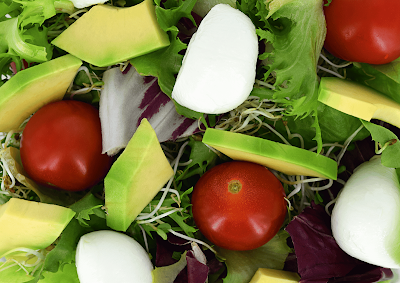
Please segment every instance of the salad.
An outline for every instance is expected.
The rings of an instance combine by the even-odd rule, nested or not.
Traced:
[[[338,110],[319,101],[318,97],[322,78],[336,78],[365,86],[400,104],[400,99],[397,94],[400,88],[399,69],[400,43],[390,42],[391,50],[379,50],[379,46],[362,43],[362,53],[357,41],[347,41],[331,28],[346,22],[338,19],[341,12],[365,6],[365,14],[376,10],[376,19],[342,16],[351,20],[350,26],[368,22],[391,31],[399,38],[399,25],[393,25],[378,3],[372,8],[357,1],[288,0],[279,1],[181,0],[154,1],[159,33],[165,36],[154,50],[100,67],[83,60],[77,64],[68,52],[59,47],[60,36],[99,3],[62,0],[0,0],[0,67],[2,75],[0,86],[0,112],[4,112],[1,98],[10,92],[6,87],[13,77],[50,62],[64,62],[61,67],[73,73],[66,90],[62,93],[56,108],[45,113],[50,103],[39,107],[22,124],[21,129],[2,132],[0,204],[11,206],[10,198],[55,205],[71,212],[61,226],[60,235],[46,247],[39,249],[17,248],[3,257],[0,263],[0,282],[79,282],[79,258],[85,258],[85,271],[97,273],[91,269],[112,259],[124,258],[122,266],[105,263],[106,273],[118,268],[127,271],[133,263],[136,274],[127,273],[126,277],[138,280],[141,270],[140,261],[132,262],[117,250],[122,247],[106,246],[101,240],[91,253],[101,251],[98,256],[84,257],[80,238],[101,231],[122,231],[129,239],[129,250],[142,250],[149,256],[153,282],[216,282],[249,283],[259,268],[282,270],[299,274],[301,282],[395,282],[397,269],[360,261],[340,248],[332,233],[331,215],[340,193],[358,166],[373,158],[380,158],[379,165],[390,168],[398,190],[397,168],[400,168],[399,131],[397,127],[379,120],[366,121]],[[336,178],[293,174],[272,167],[270,178],[275,180],[285,194],[280,222],[268,241],[250,249],[223,247],[213,244],[202,227],[210,218],[210,213],[192,209],[192,195],[197,183],[212,170],[233,160],[220,144],[220,150],[202,141],[215,130],[235,133],[240,153],[250,149],[238,142],[245,136],[297,148],[291,152],[295,155],[302,150],[325,157],[334,163]],[[221,3],[229,5],[245,14],[254,24],[259,42],[259,49],[254,85],[249,96],[238,107],[222,114],[201,113],[183,106],[171,99],[173,90],[188,44],[207,13],[216,5]],[[117,186],[130,174],[124,170],[139,171],[138,185],[153,177],[143,170],[144,166],[153,166],[163,171],[162,188],[147,194],[143,209],[138,202],[117,205],[132,213],[130,207],[141,207],[131,220],[111,217],[118,209],[109,202],[124,199],[126,190]],[[60,157],[67,146],[78,152],[81,165],[91,169],[88,174],[76,175],[69,165],[58,165],[56,178],[50,181],[41,177],[41,169],[54,161],[41,157],[54,150]],[[97,33],[102,21],[90,25],[84,38],[69,37],[66,43],[78,48],[87,44],[96,53],[99,48],[96,37],[103,36],[107,39],[107,33]],[[122,27],[104,18],[104,26],[109,26],[122,50],[130,41]],[[71,127],[54,118],[60,112],[77,120],[81,133],[88,141],[73,142],[76,127]],[[25,222],[16,235],[2,226],[0,234],[20,238],[29,233],[42,224]],[[129,9],[144,2],[135,0],[105,2],[106,7]],[[236,243],[246,246],[258,235],[238,232]],[[265,211],[257,200],[240,206],[240,211]],[[37,102],[27,96],[8,116],[18,115],[20,109]],[[53,127],[64,142],[56,148],[49,132]],[[396,1],[390,1],[386,13],[400,9]],[[100,121],[89,123],[82,113],[92,112],[94,122],[100,116]],[[28,137],[39,130],[44,133],[37,141]],[[107,185],[116,183],[116,193],[107,193]],[[73,108],[85,109],[79,115],[68,110],[74,102]],[[252,168],[254,164],[241,170],[249,174],[259,169]],[[310,165],[313,171],[325,171],[316,163]],[[62,78],[55,88],[61,85],[63,73],[57,74],[50,79]],[[196,196],[196,203],[213,201]],[[130,163],[122,156],[129,155],[137,164]],[[143,160],[154,160],[151,165],[142,165]],[[91,151],[95,149],[103,153],[100,157]],[[28,86],[36,83],[27,76]],[[303,152],[292,158],[304,159]],[[124,240],[111,237],[114,244]],[[226,243],[226,236],[221,232],[222,243]],[[138,192],[137,200],[142,198],[143,192]],[[0,225],[3,211],[0,205]]]

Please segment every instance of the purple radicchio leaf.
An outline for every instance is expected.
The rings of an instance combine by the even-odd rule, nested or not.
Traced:
[[[147,119],[155,131],[160,142],[171,140],[191,135],[198,131],[198,122],[180,115],[176,112],[174,103],[160,90],[156,78],[148,77],[144,77],[138,74],[135,68],[131,68],[124,74],[117,68],[112,68],[104,73],[103,79],[104,87],[101,93],[100,104],[100,116],[102,128],[103,148],[103,153],[113,156],[126,146],[143,118]]]
[[[169,233],[168,235],[168,239],[164,240],[160,237],[156,237],[157,248],[156,249],[156,253],[155,266],[160,267],[170,265],[178,261],[172,257],[174,252],[183,252],[191,249],[190,243],[186,240],[177,237]]]
[[[330,218],[321,205],[316,205],[313,203],[311,207],[305,208],[303,212],[292,220],[285,229],[290,235],[294,246],[297,263],[298,272],[301,277],[301,283],[320,283],[327,282],[331,283],[342,282],[377,282],[377,279],[388,278],[392,276],[391,270],[374,266],[358,260],[345,253],[338,245],[332,235]]]
[[[174,281],[174,283],[197,283],[199,282],[204,283],[210,274],[218,274],[224,268],[224,264],[217,259],[212,251],[208,250],[203,251],[195,244],[186,241],[171,234],[168,234],[168,239],[164,240],[160,237],[156,237],[157,247],[155,265],[157,267],[163,267],[171,265],[177,262],[177,260],[173,258],[173,253],[176,252],[183,253],[187,250],[186,256],[187,266],[178,275]],[[203,254],[199,256],[199,252]],[[204,264],[205,260],[207,264]]]
[[[188,283],[205,283],[208,277],[209,269],[210,268],[206,265],[197,260],[193,252],[194,251],[188,251],[186,255],[187,265]]]
[[[359,282],[377,282],[389,280],[393,277],[393,272],[389,269],[376,266],[366,263],[361,263],[353,269],[350,273],[343,277],[339,278],[333,278],[328,281],[328,283],[332,283]]]

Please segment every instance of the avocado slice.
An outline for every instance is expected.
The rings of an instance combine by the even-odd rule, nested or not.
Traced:
[[[350,81],[334,77],[323,77],[320,82],[318,100],[323,103],[342,112],[362,119],[368,121],[372,119],[378,119],[400,128],[400,104],[378,92],[368,87],[355,82]]]
[[[104,67],[119,63],[138,56],[143,55],[167,46],[170,44],[168,36],[160,27],[157,21],[155,11],[155,7],[152,0],[144,0],[143,2],[131,7],[122,8],[106,5],[97,5],[92,8],[75,22],[56,38],[51,42],[56,46],[79,58],[96,66]]]
[[[249,161],[260,164],[288,175],[300,175],[325,178],[337,180],[337,164],[334,160],[307,150],[256,137],[238,133],[208,128],[205,133],[202,142],[218,150],[224,154],[235,160]]]
[[[11,254],[14,249],[22,248],[41,249],[48,247],[56,240],[67,225],[74,216],[75,212],[68,208],[56,205],[35,202],[17,198],[12,198],[7,202],[0,206],[0,257]]]
[[[8,132],[12,130],[18,130],[21,124],[32,114],[44,105],[54,101],[61,100],[75,76],[77,71],[82,64],[81,60],[69,54],[31,67],[25,70],[19,72],[4,84],[0,88],[0,132]]]
[[[173,170],[163,152],[155,132],[147,120],[144,118],[123,152],[114,163],[104,180],[105,192],[105,203],[107,214],[106,218],[108,227],[118,231],[125,231],[139,214],[157,194],[165,184],[174,174]]]

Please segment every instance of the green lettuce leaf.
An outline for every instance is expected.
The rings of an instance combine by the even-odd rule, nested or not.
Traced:
[[[323,143],[333,143],[338,142],[343,144],[347,139],[350,136],[362,125],[359,119],[318,102],[317,113],[321,130]],[[318,145],[316,142],[311,139],[315,136],[315,129],[309,126],[314,119],[310,116],[303,119],[295,119],[292,117],[287,117],[287,124],[292,133],[297,133],[301,134],[304,140],[305,148],[309,149]],[[364,139],[371,134],[365,129],[362,129],[353,140],[355,141]],[[281,122],[278,122],[276,126],[277,130],[287,137],[286,130]],[[296,137],[290,141],[294,145],[299,146],[300,142]]]
[[[37,282],[42,283],[56,283],[54,282],[61,283],[80,283],[77,272],[77,270],[74,262],[70,264],[66,264],[55,273],[50,272],[46,271],[41,274],[45,277]]]
[[[268,50],[259,57],[265,64],[262,79],[267,80],[272,73],[276,79],[274,85],[273,100],[284,105],[287,109],[287,115],[302,118],[312,115],[313,119],[312,126],[317,130],[314,138],[317,142],[320,151],[322,143],[317,113],[318,77],[316,73],[317,63],[324,41],[326,33],[326,26],[323,11],[323,0],[270,0],[265,2],[260,0],[243,0],[238,7],[253,20],[257,28],[257,33],[261,40],[272,46],[272,51]]]
[[[282,230],[271,240],[260,248],[248,251],[233,251],[215,247],[219,256],[225,259],[225,262],[227,266],[228,273],[222,282],[231,283],[248,283],[254,275],[258,268],[269,268],[282,270],[286,259],[291,250],[287,245],[286,241],[289,236],[286,231]]]
[[[382,126],[378,125],[362,120],[361,120],[363,124],[371,134],[373,140],[377,142],[383,147],[387,142],[387,147],[383,151],[381,155],[381,162],[384,166],[392,168],[400,168],[400,143],[397,136],[392,132],[388,129]]]
[[[347,78],[365,85],[370,87],[378,91],[384,95],[400,103],[400,58],[390,63],[383,65],[376,66],[364,63],[354,63],[352,67],[347,70]]]
[[[180,260],[177,262],[171,265],[162,267],[156,267],[152,272],[153,278],[153,282],[156,283],[169,283],[174,282],[174,281],[180,272],[186,267],[187,263],[186,258],[186,252],[187,254],[186,250],[181,256]]]

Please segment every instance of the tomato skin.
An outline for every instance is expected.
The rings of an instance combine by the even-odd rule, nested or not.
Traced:
[[[369,0],[333,0],[329,6],[324,6],[324,11],[327,27],[327,33],[324,47],[333,55],[344,60],[374,64],[384,64],[392,61],[400,56],[400,19],[399,15],[400,7],[400,1],[396,0],[387,0],[383,1]]]
[[[287,211],[286,207],[285,194],[282,184],[268,169],[261,165],[254,163],[242,161],[231,161],[216,166],[205,173],[196,184],[192,194],[192,211],[195,222],[201,233],[214,244],[220,247],[232,250],[249,250],[257,248],[263,245],[275,236],[283,224]],[[238,193],[229,192],[229,182],[234,183],[238,180],[242,186]]]
[[[45,186],[70,191],[80,191],[91,187],[105,177],[112,163],[112,158],[102,153],[102,141],[100,120],[98,110],[89,104],[71,100],[64,100],[47,104],[36,112],[28,122],[22,134],[20,150],[23,167],[29,176],[38,183]]]

